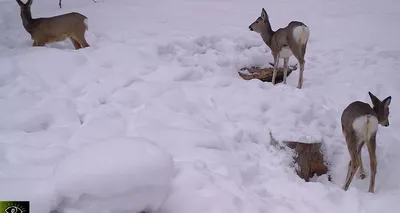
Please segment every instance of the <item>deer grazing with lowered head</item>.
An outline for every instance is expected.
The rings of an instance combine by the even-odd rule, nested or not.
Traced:
[[[276,31],[273,31],[270,23],[268,15],[264,8],[262,8],[261,16],[256,19],[249,27],[250,30],[256,32],[260,34],[263,40],[271,50],[271,53],[274,59],[274,68],[273,72],[272,83],[275,84],[276,75],[280,57],[284,59],[284,66],[283,83],[286,84],[286,80],[287,74],[288,64],[290,56],[294,55],[298,61],[300,65],[300,74],[298,82],[297,88],[301,89],[303,82],[303,75],[305,62],[304,57],[305,56],[307,43],[310,35],[310,30],[304,23],[296,21],[291,21],[285,28],[281,28]]]
[[[71,40],[76,50],[77,49],[84,48],[89,46],[85,38],[85,32],[88,28],[87,22],[88,18],[81,14],[74,12],[56,16],[44,18],[32,18],[31,11],[32,0],[28,0],[25,5],[21,0],[16,0],[20,8],[20,13],[22,20],[23,25],[26,31],[30,34],[33,41],[33,46],[43,46],[47,43],[56,42],[64,40],[68,38]]]
[[[366,103],[360,101],[356,101],[348,105],[344,110],[341,117],[342,129],[350,156],[351,159],[348,166],[348,171],[343,188],[346,192],[358,168],[360,168],[360,176],[363,180],[365,177],[365,173],[362,162],[361,150],[364,144],[366,144],[369,153],[371,173],[369,188],[369,192],[374,193],[375,183],[375,178],[377,169],[376,148],[376,137],[378,129],[378,124],[386,127],[389,126],[389,121],[388,117],[389,113],[389,106],[391,102],[391,96],[389,96],[382,101],[381,101],[369,91],[369,95],[373,105],[373,107]]]

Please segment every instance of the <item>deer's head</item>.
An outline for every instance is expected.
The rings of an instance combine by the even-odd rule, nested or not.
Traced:
[[[373,109],[377,116],[379,124],[386,127],[389,126],[389,117],[388,119],[389,113],[389,106],[391,102],[391,96],[389,96],[382,101],[381,101],[375,96],[370,92],[368,92],[369,95],[371,99],[373,105]]]
[[[21,10],[21,12],[26,11],[30,11],[31,3],[32,5],[32,0],[28,0],[25,4],[20,0],[16,0]]]
[[[268,14],[267,13],[263,7],[261,13],[261,14],[249,27],[250,31],[254,31],[258,33],[261,33],[262,31],[266,26],[269,22]]]

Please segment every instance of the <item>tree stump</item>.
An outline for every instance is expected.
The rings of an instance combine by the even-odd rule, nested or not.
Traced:
[[[258,79],[264,82],[270,82],[272,81],[273,71],[273,67],[266,68],[262,68],[253,66],[251,67],[247,67],[241,68],[239,72],[238,72],[241,77],[246,80],[254,79]],[[283,68],[278,68],[277,70],[276,83],[281,83],[283,80]],[[291,72],[297,69],[297,64],[293,66],[288,66],[287,76],[288,76],[292,73]]]
[[[328,167],[326,166],[322,150],[321,149],[322,142],[306,143],[294,141],[282,141],[283,146],[278,143],[273,137],[270,132],[271,141],[271,145],[272,145],[278,148],[283,149],[287,147],[293,150],[296,153],[293,157],[294,163],[298,165],[299,168],[296,171],[299,177],[303,179],[307,182],[316,174],[320,176],[328,173]],[[331,181],[330,175],[328,174],[328,180]]]

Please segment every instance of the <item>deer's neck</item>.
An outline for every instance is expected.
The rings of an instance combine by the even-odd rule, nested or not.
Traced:
[[[23,25],[25,29],[28,33],[31,33],[34,27],[34,19],[33,19],[30,11],[26,10],[22,11],[21,12],[21,17]]]
[[[372,107],[372,109],[379,121],[380,121],[379,118],[378,114],[379,116],[379,111],[378,107],[374,107],[376,106]]]
[[[275,33],[272,29],[270,24],[269,21],[268,21],[263,29],[261,33],[261,36],[263,40],[267,45],[267,46],[271,47],[271,39],[274,33]]]

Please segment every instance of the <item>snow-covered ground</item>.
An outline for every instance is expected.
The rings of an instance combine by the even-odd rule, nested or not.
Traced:
[[[69,40],[41,47],[31,47],[32,41],[22,25],[16,0],[0,0],[0,200],[31,200],[31,213],[47,213],[57,208],[62,212],[108,213],[121,212],[133,213],[143,208],[156,209],[163,213],[346,213],[397,212],[400,196],[400,132],[399,98],[400,90],[400,45],[398,23],[400,19],[400,3],[396,0],[367,1],[363,0],[285,0],[277,1],[255,0],[166,0],[162,1],[132,0],[105,0],[95,3],[90,0],[64,0],[61,10],[56,0],[33,0],[32,11],[34,17],[50,16],[73,11],[80,12],[89,17],[89,30],[86,35],[91,47],[75,51]],[[307,51],[303,90],[297,90],[298,70],[289,76],[287,85],[273,85],[255,80],[243,81],[236,71],[245,66],[267,66],[272,60],[269,50],[256,33],[249,31],[248,27],[260,14],[263,6],[269,14],[273,29],[285,26],[292,20],[301,20],[312,30]],[[375,194],[368,193],[369,177],[369,159],[366,147],[362,153],[368,178],[362,180],[355,176],[348,192],[341,189],[346,174],[349,157],[340,126],[341,111],[353,100],[369,101],[368,90],[381,99],[392,95],[390,127],[380,127],[377,142],[378,169]],[[287,153],[268,148],[270,130],[277,139],[295,139],[324,140],[327,146],[327,160],[331,162],[332,182],[328,182],[326,174],[308,183],[299,178],[289,164],[291,159]],[[297,64],[293,56],[289,64]]]

